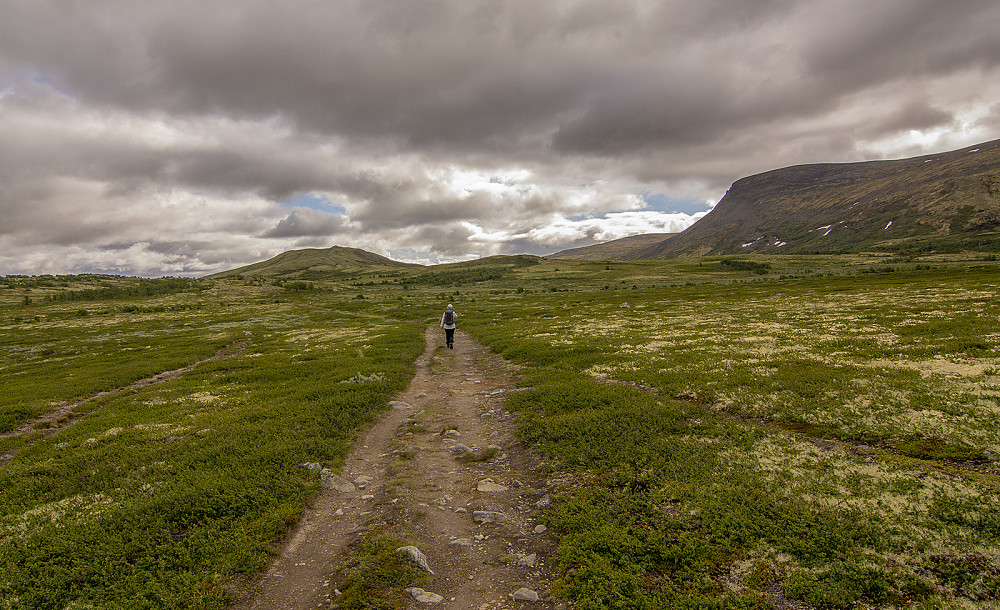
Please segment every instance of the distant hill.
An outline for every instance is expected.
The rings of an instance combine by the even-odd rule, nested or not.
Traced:
[[[915,251],[973,249],[1000,251],[1000,139],[954,151],[900,160],[836,164],[798,165],[739,179],[710,213],[680,234],[666,238],[638,255],[639,259],[748,253],[836,253],[868,250]]]
[[[549,258],[585,260],[630,260],[641,258],[642,254],[661,243],[666,239],[677,234],[669,233],[652,233],[627,237],[594,245],[564,250],[548,256]]]
[[[369,272],[381,269],[395,269],[421,267],[416,264],[399,262],[361,249],[335,246],[327,249],[304,249],[287,251],[265,261],[206,276],[211,279],[235,276],[260,276],[279,277],[289,279],[318,279],[361,272]]]

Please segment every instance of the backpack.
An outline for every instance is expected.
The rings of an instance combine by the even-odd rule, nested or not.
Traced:
[[[444,314],[444,324],[449,325],[454,324],[455,315],[453,310],[447,310]]]

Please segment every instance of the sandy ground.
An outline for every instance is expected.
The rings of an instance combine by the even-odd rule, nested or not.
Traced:
[[[433,574],[418,587],[443,597],[439,603],[421,603],[407,593],[403,607],[490,610],[505,608],[564,608],[548,594],[555,543],[538,526],[540,509],[549,499],[545,476],[537,472],[538,461],[513,438],[516,417],[504,409],[505,398],[513,389],[512,369],[459,330],[453,350],[445,348],[443,332],[435,326],[427,330],[425,351],[416,364],[416,377],[387,414],[360,437],[339,475],[347,480],[362,483],[348,493],[325,488],[255,588],[255,595],[234,607],[244,610],[336,608],[336,569],[342,564],[352,542],[375,528],[382,528],[417,546],[422,551]],[[500,448],[495,457],[478,463],[457,459],[458,443],[476,453],[494,444]],[[503,515],[500,523],[478,523],[475,517],[480,510]],[[538,593],[540,601],[522,601],[511,596],[522,587]]]

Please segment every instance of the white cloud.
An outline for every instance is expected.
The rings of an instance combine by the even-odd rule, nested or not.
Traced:
[[[556,248],[567,247],[582,239],[592,239],[597,242],[609,241],[630,236],[649,233],[672,233],[681,232],[708,212],[691,215],[666,213],[654,211],[625,212],[610,213],[601,218],[589,218],[578,220],[562,218],[528,232],[527,238],[543,245]]]

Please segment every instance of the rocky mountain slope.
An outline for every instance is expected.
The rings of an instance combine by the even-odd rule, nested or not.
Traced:
[[[830,253],[872,250],[918,251],[968,249],[1000,250],[1000,139],[954,151],[901,160],[792,166],[737,180],[713,211],[680,234],[668,238],[633,257],[639,259],[748,253]]]
[[[653,233],[627,237],[594,245],[565,250],[552,254],[548,258],[584,260],[632,260],[651,248],[659,245],[666,239],[675,235],[675,233]]]

